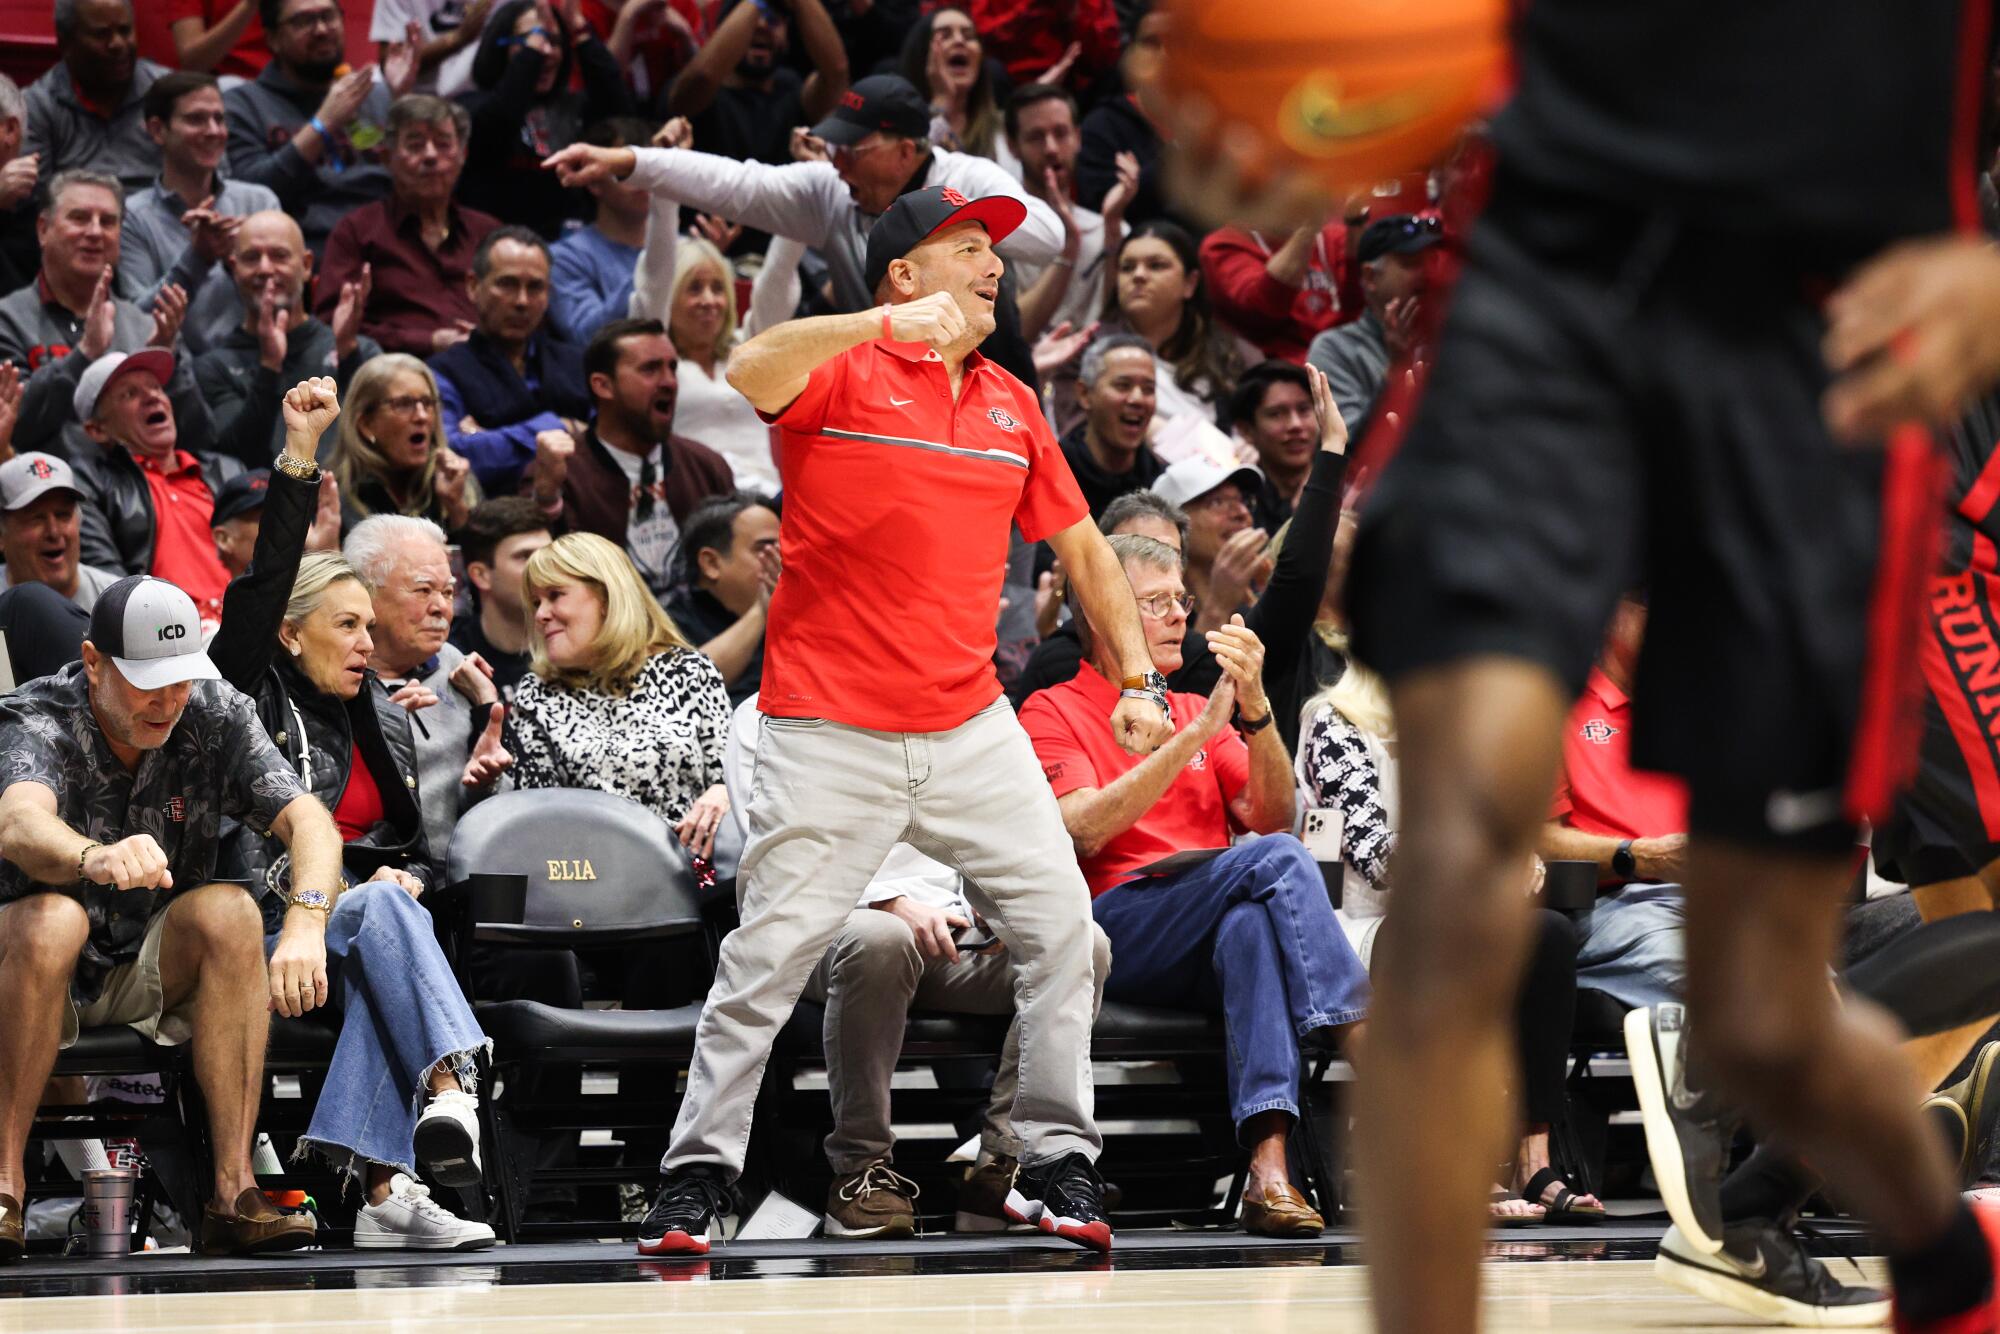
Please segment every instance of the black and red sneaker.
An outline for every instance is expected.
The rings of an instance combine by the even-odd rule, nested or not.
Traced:
[[[1975,1203],[1972,1208],[1985,1236],[1995,1278],[1990,1287],[1987,1298],[1972,1310],[1939,1320],[1918,1321],[1907,1318],[1902,1311],[1899,1293],[1893,1323],[1896,1334],[2000,1334],[2000,1208]]]
[[[734,1209],[733,1194],[716,1169],[692,1166],[663,1174],[660,1190],[640,1229],[637,1241],[638,1254],[652,1256],[673,1254],[702,1255],[709,1251],[711,1228]]]
[[[1108,1254],[1112,1245],[1112,1229],[1103,1209],[1103,1183],[1093,1162],[1081,1152],[1073,1152],[1051,1162],[1034,1167],[1023,1164],[1006,1199],[1005,1212],[1012,1221],[1034,1225],[1042,1231]]]

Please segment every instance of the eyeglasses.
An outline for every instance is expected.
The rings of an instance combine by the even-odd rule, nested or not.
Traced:
[[[335,28],[342,25],[342,14],[338,8],[326,8],[292,15],[282,20],[280,26],[295,33],[302,33],[317,27]]]
[[[399,396],[382,400],[374,406],[385,409],[403,418],[413,418],[420,407],[435,416],[439,409],[439,400],[433,396]]]
[[[1150,619],[1165,620],[1171,616],[1175,608],[1179,608],[1187,617],[1192,617],[1198,600],[1192,595],[1183,595],[1179,597],[1163,592],[1158,592],[1136,600],[1139,610]]]

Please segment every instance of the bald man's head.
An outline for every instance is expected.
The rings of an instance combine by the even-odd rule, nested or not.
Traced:
[[[279,308],[291,310],[300,319],[306,314],[303,296],[304,286],[311,272],[312,258],[297,222],[285,212],[270,210],[249,215],[239,227],[230,264],[245,307],[247,324],[268,294]]]

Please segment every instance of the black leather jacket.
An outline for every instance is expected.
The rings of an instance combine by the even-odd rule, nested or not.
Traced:
[[[225,680],[252,697],[266,731],[303,777],[307,789],[331,811],[345,792],[357,744],[381,795],[385,818],[364,836],[344,845],[344,866],[349,882],[360,883],[385,864],[410,873],[432,887],[438,880],[423,829],[417,793],[417,756],[408,712],[391,702],[371,671],[355,699],[344,701],[317,689],[281,651],[277,635],[296,575],[316,503],[317,487],[274,469],[250,570],[229,585],[220,624],[208,653]],[[270,931],[282,923],[284,904],[266,883],[266,874],[283,850],[275,839],[238,826],[226,832],[222,862],[229,877],[249,879]]]
[[[136,462],[124,446],[90,444],[72,450],[70,459],[84,503],[80,508],[82,563],[128,574],[149,573],[153,565],[156,524],[150,487]],[[212,492],[217,491],[229,478],[246,470],[239,460],[219,454],[190,450]],[[291,569],[296,570],[297,556],[293,556]]]

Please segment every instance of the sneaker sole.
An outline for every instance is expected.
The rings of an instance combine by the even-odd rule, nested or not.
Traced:
[[[1078,1220],[1063,1218],[1050,1213],[1042,1202],[1029,1200],[1017,1190],[1010,1190],[1005,1207],[1009,1220],[1031,1226],[1046,1234],[1055,1236],[1083,1247],[1108,1254],[1112,1248],[1112,1229],[1107,1222],[1084,1223]]]
[[[458,1122],[440,1117],[418,1126],[414,1140],[415,1155],[423,1175],[437,1184],[457,1189],[469,1188],[481,1183],[482,1173],[474,1157],[477,1146]]]
[[[1738,1275],[1712,1267],[1693,1257],[1681,1257],[1663,1248],[1657,1255],[1653,1267],[1654,1276],[1667,1285],[1760,1320],[1789,1327],[1819,1329],[1874,1328],[1889,1324],[1892,1304],[1887,1300],[1842,1307],[1818,1307],[1765,1291]]]
[[[1723,1238],[1710,1235],[1695,1214],[1686,1186],[1686,1169],[1677,1132],[1668,1111],[1667,1095],[1650,1029],[1651,1008],[1640,1008],[1628,1012],[1622,1025],[1647,1146],[1657,1184],[1670,1217],[1683,1234],[1683,1240],[1705,1255],[1717,1255],[1723,1250]]]
[[[707,1234],[693,1235],[682,1232],[670,1232],[657,1239],[640,1239],[635,1243],[638,1254],[646,1256],[675,1255],[704,1255],[709,1252],[710,1246]]]
[[[823,1214],[823,1236],[849,1240],[861,1240],[881,1238],[907,1238],[915,1235],[914,1219],[898,1218],[874,1227],[851,1228],[843,1224],[831,1214]]]
[[[351,1245],[356,1249],[373,1249],[427,1251],[451,1251],[466,1252],[488,1249],[496,1244],[498,1238],[493,1236],[457,1241],[445,1237],[417,1239],[398,1236],[393,1234],[366,1235],[356,1232]]]

